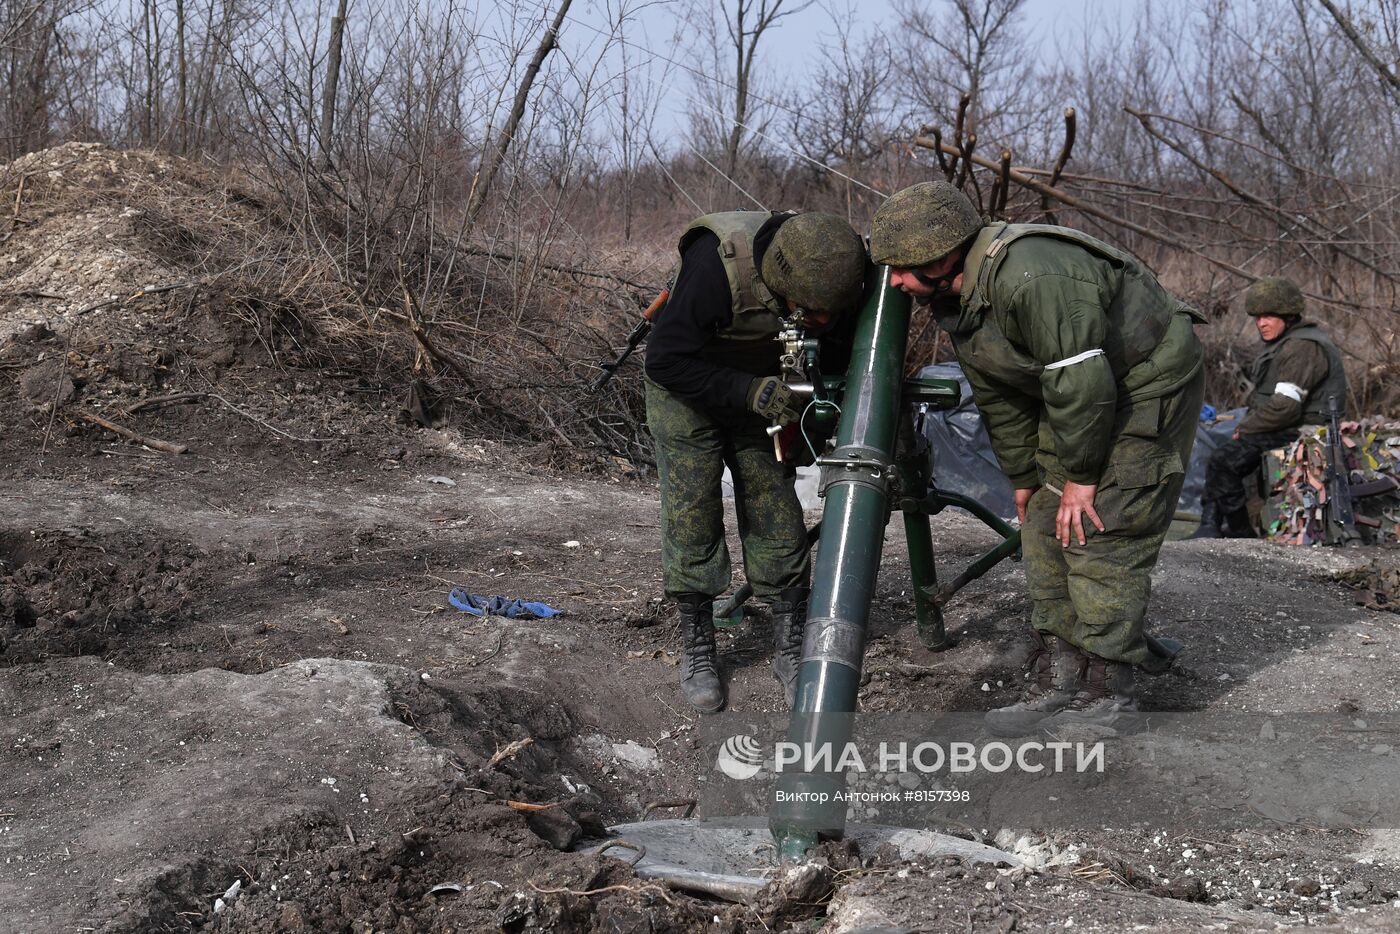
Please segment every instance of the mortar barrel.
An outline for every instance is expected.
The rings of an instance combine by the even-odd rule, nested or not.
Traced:
[[[820,838],[839,838],[845,830],[846,805],[835,792],[845,788],[845,777],[835,765],[852,733],[871,600],[874,594],[890,505],[910,310],[910,298],[888,285],[888,267],[880,268],[878,285],[868,294],[858,320],[834,453],[820,460],[824,498],[822,534],[814,565],[808,620],[788,741],[799,749],[818,751],[785,768],[780,774],[770,815],[770,826],[782,858],[797,859]],[[825,746],[832,754],[823,760],[818,750]]]

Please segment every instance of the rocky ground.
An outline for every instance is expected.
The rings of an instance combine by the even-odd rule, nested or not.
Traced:
[[[399,415],[401,394],[351,369],[302,369],[280,358],[270,334],[209,300],[166,292],[87,311],[90,304],[180,271],[143,252],[139,224],[91,236],[84,223],[42,213],[15,227],[0,259],[0,801],[0,932],[54,931],[855,930],[867,927],[923,931],[1271,929],[1299,924],[1371,932],[1400,928],[1400,833],[1372,826],[1329,830],[1279,819],[1246,829],[1183,827],[1166,815],[1126,814],[1102,827],[985,826],[961,831],[1023,854],[1030,869],[831,850],[829,885],[797,894],[779,885],[751,906],[691,896],[636,877],[622,860],[567,852],[571,841],[641,817],[648,802],[693,797],[712,762],[676,689],[677,634],[659,599],[657,493],[649,478],[573,470],[561,452],[476,440],[468,427],[414,428]],[[1157,571],[1154,628],[1189,645],[1179,672],[1145,682],[1143,706],[1156,710],[1386,714],[1400,707],[1393,662],[1400,616],[1359,605],[1346,572],[1396,564],[1394,552],[1293,550],[1252,542],[1171,542]],[[1014,696],[1028,604],[1020,566],[1008,562],[969,588],[948,611],[959,646],[932,656],[914,638],[906,554],[893,525],[877,595],[861,703],[866,711],[984,711]],[[761,609],[720,638],[735,710],[777,712],[782,698],[767,669],[767,621]],[[471,617],[447,605],[450,587],[548,602],[565,614],[545,621]],[[941,573],[955,572],[994,540],[977,523],[952,512],[934,519]],[[187,450],[154,452],[99,426],[88,414]],[[103,203],[103,224],[117,224],[127,207]]]

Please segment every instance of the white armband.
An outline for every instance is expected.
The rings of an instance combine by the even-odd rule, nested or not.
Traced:
[[[1044,370],[1053,370],[1062,368],[1073,365],[1104,354],[1104,352],[1101,348],[1084,352],[1068,358],[1049,364],[1045,365]]]
[[[1295,384],[1287,382],[1278,382],[1274,388],[1274,393],[1285,396],[1301,404],[1308,394],[1308,391]]]

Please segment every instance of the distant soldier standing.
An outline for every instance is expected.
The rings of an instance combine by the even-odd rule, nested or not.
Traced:
[[[1304,319],[1305,303],[1300,289],[1287,279],[1269,277],[1255,282],[1245,291],[1245,310],[1254,320],[1265,347],[1256,360],[1251,373],[1252,390],[1247,403],[1248,411],[1229,440],[1211,453],[1207,467],[1200,528],[1192,538],[1255,537],[1249,514],[1244,479],[1259,469],[1264,452],[1296,441],[1303,423],[1324,424],[1329,420],[1329,400],[1335,396],[1340,411],[1346,411],[1347,384],[1340,352],[1328,334]]]
[[[718,712],[726,703],[726,689],[719,670],[712,615],[714,598],[730,585],[731,569],[723,524],[722,471],[730,467],[746,575],[758,598],[770,602],[774,633],[773,669],[791,705],[805,628],[810,582],[810,562],[803,513],[794,488],[794,469],[778,461],[767,427],[799,418],[798,402],[779,376],[783,317],[800,313],[809,333],[819,333],[859,302],[868,262],[862,241],[843,218],[818,213],[727,212],[702,216],[689,225],[680,238],[681,265],[667,305],[657,316],[645,356],[647,423],[655,442],[662,501],[662,560],[665,591],[677,603],[684,648],[680,687],[688,703],[702,713]]]
[[[1036,647],[1027,664],[1032,680],[1025,700],[987,713],[988,729],[1009,736],[1080,725],[1128,727],[1136,709],[1132,669],[1149,657],[1143,630],[1152,572],[1181,491],[1203,395],[1203,350],[1192,328],[1199,315],[1165,291],[1137,258],[1073,229],[1046,225],[985,223],[965,194],[944,181],[917,184],[893,195],[875,215],[870,249],[875,263],[891,265],[890,281],[926,307],[952,340],[1001,465],[1015,488]]]

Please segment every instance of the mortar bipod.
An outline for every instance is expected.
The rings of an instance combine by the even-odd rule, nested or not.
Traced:
[[[959,590],[981,577],[1007,557],[1019,560],[1020,533],[977,499],[933,486],[935,465],[921,424],[930,409],[955,409],[961,401],[959,383],[945,379],[904,380],[902,399],[903,414],[897,446],[895,479],[898,495],[891,498],[891,508],[902,511],[909,556],[919,641],[932,652],[945,651],[957,643],[946,634],[942,609]],[[929,518],[950,506],[962,508],[1002,536],[1003,541],[986,552],[941,588],[938,584]],[[742,608],[753,595],[753,587],[746,582],[730,595],[714,602],[714,623],[721,628],[734,626],[742,621]],[[820,537],[820,521],[808,529],[808,545],[815,545]],[[827,381],[838,396],[842,388],[839,381]],[[910,495],[910,491],[923,491],[923,495]]]

